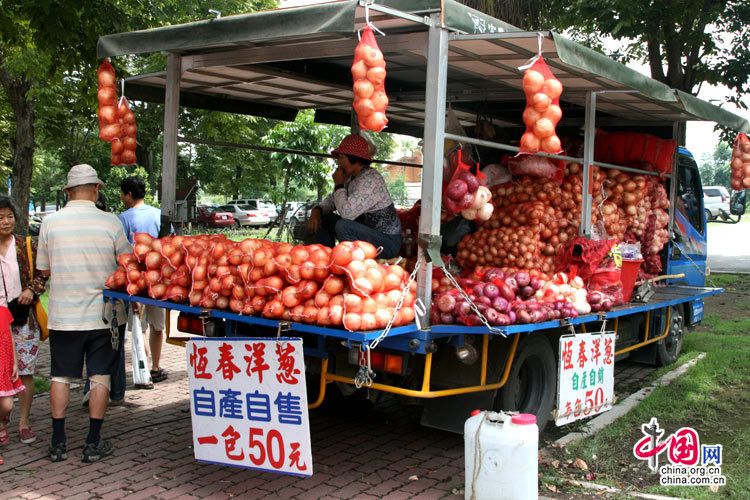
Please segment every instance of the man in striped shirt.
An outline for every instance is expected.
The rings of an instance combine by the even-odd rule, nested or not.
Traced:
[[[117,351],[112,347],[110,326],[103,320],[103,304],[102,291],[105,280],[117,267],[117,256],[131,250],[120,221],[115,215],[99,210],[95,205],[102,183],[93,167],[83,164],[71,168],[65,188],[69,201],[63,209],[46,217],[40,228],[37,267],[42,273],[49,276],[49,301],[48,326],[50,331],[51,377],[50,399],[53,429],[49,452],[52,462],[67,459],[65,427],[65,415],[70,396],[71,379],[81,378],[85,358],[88,377],[92,386],[89,404],[90,424],[83,455],[83,462],[95,462],[113,452],[112,442],[99,438],[109,398],[112,368],[117,358]],[[123,331],[126,318],[123,309],[117,313],[119,328]]]

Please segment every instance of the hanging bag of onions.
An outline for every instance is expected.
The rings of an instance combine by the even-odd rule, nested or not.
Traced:
[[[355,55],[351,70],[353,81],[353,90],[354,96],[353,107],[358,117],[360,130],[368,130],[376,132],[382,131],[387,125],[386,109],[388,104],[388,98],[385,91],[386,68],[384,57],[376,42],[371,25],[368,23],[362,31],[360,40],[355,49]]]
[[[108,59],[105,59],[99,67],[97,71],[98,89],[97,93],[98,107],[97,113],[99,121],[99,138],[104,141],[110,142],[118,138],[121,134],[121,127],[118,121],[117,110],[116,81],[116,76],[115,71]]]
[[[738,191],[746,189],[750,189],[750,140],[746,134],[740,133],[736,138],[733,145],[733,150],[731,164],[731,185],[732,189]]]
[[[520,67],[525,70],[523,81],[523,88],[526,98],[526,107],[523,114],[523,121],[526,126],[526,130],[521,139],[520,148],[520,153],[536,153],[540,151],[553,154],[560,153],[562,149],[560,140],[556,133],[555,127],[562,117],[562,112],[558,102],[563,91],[563,87],[559,80],[553,75],[541,54],[541,44],[538,56],[529,65]]]
[[[136,139],[137,129],[136,118],[126,98],[122,96],[117,107],[117,112],[118,122],[122,135],[111,142],[111,165],[132,165],[137,162],[136,157],[137,140]]]

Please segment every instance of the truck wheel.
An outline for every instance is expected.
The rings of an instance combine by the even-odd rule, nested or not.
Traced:
[[[550,418],[555,401],[557,386],[557,367],[554,353],[548,340],[542,336],[537,334],[525,335],[521,340],[507,381],[504,387],[498,390],[494,406],[496,411],[503,410],[535,414],[540,432],[543,430]]]
[[[657,343],[657,350],[658,362],[661,367],[675,362],[681,352],[684,330],[684,318],[681,308],[675,306],[671,306],[671,314],[669,331],[667,337]]]

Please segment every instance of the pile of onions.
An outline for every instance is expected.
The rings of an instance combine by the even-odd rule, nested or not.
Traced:
[[[738,191],[745,189],[750,189],[750,140],[745,133],[740,133],[735,140],[732,153],[731,168],[731,188]]]
[[[384,57],[375,40],[372,28],[368,25],[363,29],[361,38],[355,49],[355,55],[351,70],[353,81],[353,90],[354,96],[353,107],[358,117],[360,129],[380,132],[385,128],[388,122],[385,112],[388,105],[388,98],[385,91],[386,67]]]
[[[548,283],[526,271],[504,271],[498,268],[490,268],[474,272],[474,276],[482,274],[482,279],[464,278],[460,280],[460,285],[490,325],[503,326],[519,323],[534,323],[564,318],[578,317],[579,311],[568,297],[560,295],[555,297],[546,296],[543,301],[538,298],[540,290],[545,290]],[[431,313],[431,323],[436,324],[462,324],[470,326],[478,326],[483,324],[482,319],[472,310],[469,303],[454,289],[438,293],[434,298]],[[584,290],[583,301],[586,295]]]
[[[120,266],[106,282],[108,288],[125,290],[132,295],[144,293],[155,299],[188,302],[192,305],[208,309],[227,309],[242,315],[262,315],[268,318],[346,328],[353,331],[381,329],[394,316],[393,325],[399,326],[413,321],[416,283],[404,291],[409,276],[402,267],[382,265],[374,260],[376,249],[367,242],[345,242],[332,249],[319,245],[294,245],[257,239],[246,239],[240,242],[229,241],[224,235],[177,236],[155,239],[144,233],[136,233],[133,253],[119,256]],[[395,307],[403,292],[403,307],[395,314]]]
[[[521,138],[519,150],[523,153],[535,153],[541,151],[548,153],[559,153],[561,149],[561,142],[555,131],[555,127],[562,117],[562,112],[558,102],[563,90],[563,86],[550,72],[544,61],[540,58],[532,67],[526,70],[523,79],[523,89],[526,96],[526,107],[523,114],[523,120],[526,127],[526,131]]]
[[[109,142],[119,138],[122,134],[121,126],[118,121],[117,110],[117,101],[116,78],[115,70],[106,58],[99,67],[97,71],[98,88],[97,93],[98,107],[97,112],[99,124],[99,138],[104,141]]]
[[[514,228],[503,228],[480,230],[463,238],[458,246],[457,262],[464,268],[472,268],[478,265],[502,266],[515,267],[521,269],[535,269],[538,264],[540,245],[539,229],[525,226]]]

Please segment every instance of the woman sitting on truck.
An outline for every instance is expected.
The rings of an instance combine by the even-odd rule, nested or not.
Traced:
[[[315,234],[318,243],[331,247],[338,241],[351,241],[360,240],[369,242],[378,247],[383,247],[379,257],[386,259],[397,256],[401,246],[401,225],[392,199],[381,174],[371,167],[371,155],[368,142],[361,136],[353,134],[344,138],[336,149],[331,152],[339,166],[333,174],[334,191],[312,210],[308,223],[308,229]]]

